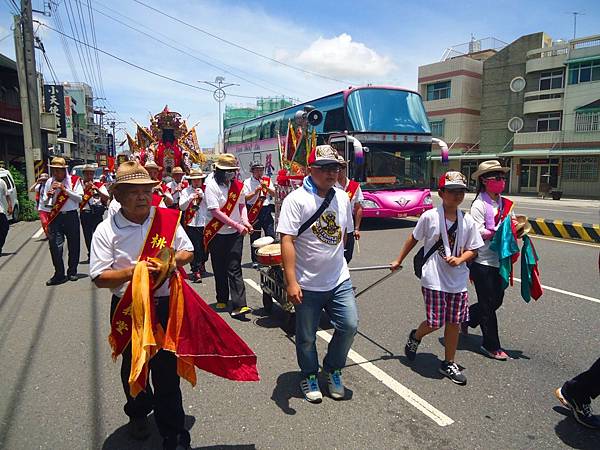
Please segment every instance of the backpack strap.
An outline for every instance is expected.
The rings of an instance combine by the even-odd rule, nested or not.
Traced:
[[[317,210],[308,220],[301,225],[299,229],[296,237],[298,237],[312,225],[320,216],[324,211],[330,204],[332,200],[335,195],[335,189],[331,187],[329,191],[328,191],[324,200],[320,207]]]

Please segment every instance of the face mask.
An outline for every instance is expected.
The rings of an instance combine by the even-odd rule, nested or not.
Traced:
[[[235,177],[235,172],[225,172],[225,180],[229,182],[233,180]]]
[[[503,192],[505,188],[505,180],[486,180],[485,187],[486,185],[486,190],[490,192],[495,194],[499,194]]]

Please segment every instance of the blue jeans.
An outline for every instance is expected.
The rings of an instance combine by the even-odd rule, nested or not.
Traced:
[[[358,327],[358,314],[351,280],[349,279],[329,291],[315,291],[303,290],[302,304],[295,306],[296,316],[296,350],[298,362],[303,378],[317,373],[319,368],[318,356],[316,346],[316,333],[318,328],[320,316],[323,309],[327,312],[335,329],[333,336],[328,346],[328,350],[323,363],[324,370],[328,372],[343,368],[346,362],[346,358],[351,346]]]

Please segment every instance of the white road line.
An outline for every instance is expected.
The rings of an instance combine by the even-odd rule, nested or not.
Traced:
[[[409,389],[394,379],[382,370],[353,350],[350,350],[348,356],[351,360],[409,403],[440,426],[444,427],[452,424],[454,421]],[[325,330],[319,330],[316,334],[327,342],[332,339],[332,335]],[[247,284],[258,292],[262,294],[262,290],[256,282],[250,279],[243,279]]]
[[[32,237],[31,239],[36,239],[40,237],[44,233],[43,228],[40,228]]]
[[[570,239],[538,235],[534,234],[530,234],[529,236],[536,239],[548,240],[560,243],[576,245],[592,247],[593,248],[600,248],[600,244],[588,242],[583,242]]]
[[[555,292],[582,299],[594,302],[600,304],[600,299],[595,298],[576,293],[571,292],[556,288],[550,287],[551,286],[542,285],[542,288],[546,290]],[[514,280],[521,283],[521,279],[515,277]]]

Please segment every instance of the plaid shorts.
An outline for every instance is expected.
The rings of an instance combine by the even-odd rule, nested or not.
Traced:
[[[426,315],[427,325],[433,328],[440,328],[444,326],[446,322],[454,324],[460,324],[469,320],[469,315],[468,292],[454,293],[448,293],[429,289],[422,286],[422,291],[426,308]]]

